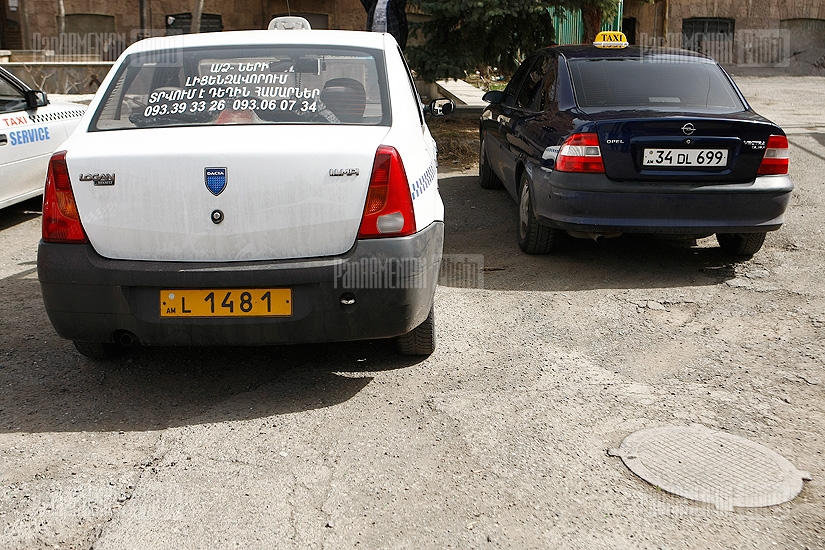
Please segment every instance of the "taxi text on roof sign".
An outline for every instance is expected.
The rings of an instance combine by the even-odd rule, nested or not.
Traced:
[[[624,33],[616,31],[602,31],[597,36],[593,43],[595,47],[604,48],[624,48],[628,46],[628,42]]]

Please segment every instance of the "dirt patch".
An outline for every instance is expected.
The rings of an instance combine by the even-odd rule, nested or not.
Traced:
[[[433,136],[437,143],[439,164],[444,168],[457,168],[467,170],[471,168],[478,160],[479,140],[478,119],[474,117],[451,117],[428,120],[428,125]]]

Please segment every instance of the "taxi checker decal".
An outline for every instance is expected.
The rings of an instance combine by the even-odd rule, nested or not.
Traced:
[[[32,123],[52,122],[69,118],[78,118],[84,115],[84,110],[69,110],[67,111],[63,111],[31,115],[28,116]]]
[[[415,199],[426,191],[435,179],[435,176],[437,172],[437,166],[434,160],[424,174],[412,185],[412,199]]]
[[[0,126],[11,127],[50,122],[73,118],[79,118],[84,114],[84,110],[68,110],[56,112],[40,114],[16,116],[8,117],[1,119],[2,123]],[[50,130],[48,126],[36,128],[29,128],[8,132],[8,142],[10,146],[16,146],[51,140]]]
[[[66,119],[79,118],[84,114],[84,110],[68,110],[62,111],[29,115],[24,115],[7,117],[0,119],[5,127],[10,127],[30,124],[34,124],[57,121]]]

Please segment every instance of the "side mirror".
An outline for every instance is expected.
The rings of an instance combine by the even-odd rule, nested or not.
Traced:
[[[36,90],[28,90],[24,92],[27,109],[29,110],[48,105],[48,100],[46,95],[44,92]]]
[[[454,101],[448,98],[440,98],[431,101],[429,104],[424,106],[424,113],[437,117],[449,115],[455,111],[455,105]]]
[[[492,90],[487,92],[482,96],[482,100],[488,103],[497,104],[501,103],[504,97],[503,91],[496,90]]]

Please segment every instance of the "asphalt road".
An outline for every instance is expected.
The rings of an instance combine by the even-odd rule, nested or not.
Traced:
[[[504,192],[481,190],[472,172],[441,173],[440,184],[446,207],[446,253],[451,261],[473,266],[472,276],[445,275],[437,295],[438,350],[424,361],[398,357],[386,342],[242,349],[134,349],[111,365],[87,361],[54,334],[41,306],[35,263],[40,224],[37,200],[0,211],[0,548],[583,548],[825,548],[825,346],[824,218],[825,117],[820,100],[825,78],[738,78],[753,107],[786,128],[791,142],[791,173],[797,187],[785,224],[753,259],[735,264],[709,238],[690,244],[625,237],[603,243],[566,239],[553,256],[533,257],[522,254],[515,243],[516,205]],[[739,508],[730,513],[671,495],[643,482],[607,451],[637,429],[695,424],[747,438],[776,451],[813,477],[793,501],[768,508]]]

